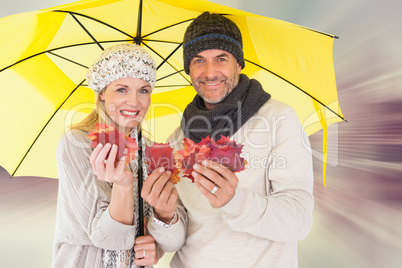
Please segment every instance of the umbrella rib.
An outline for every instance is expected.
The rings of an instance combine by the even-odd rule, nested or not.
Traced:
[[[50,51],[51,52],[47,52],[50,54],[58,57],[62,59],[75,64],[84,68],[88,69],[88,67],[77,62],[62,56],[54,53]]]
[[[159,86],[155,86],[155,88],[159,88],[174,87],[178,87],[191,86],[191,84],[187,85],[173,85]]]
[[[326,33],[316,30],[306,27],[298,25],[301,28],[312,31],[313,32],[327,36],[334,39],[339,39],[339,37],[337,36]]]
[[[164,60],[163,56],[162,56],[157,52],[145,43],[143,41],[143,45],[145,46],[152,51],[162,59]],[[191,84],[191,83],[185,76],[181,74],[181,70],[180,72],[171,64],[167,61],[168,64],[177,72],[189,83]]]
[[[324,35],[335,39],[339,39],[339,37],[337,36],[332,35],[316,30],[306,27],[295,24],[292,25],[294,25],[304,29],[312,31],[316,33]],[[229,16],[234,14],[221,14],[219,15],[224,15]]]
[[[164,79],[176,74],[181,72],[185,70],[183,68],[182,70],[174,72],[170,74],[156,80],[156,82],[157,82]]]
[[[146,39],[142,38],[142,41],[154,42],[169,43],[176,44],[180,44],[183,42],[171,41],[162,40],[152,39]]]
[[[26,152],[22,159],[18,165],[15,169],[11,176],[14,177],[15,174],[22,163],[40,136],[50,122],[56,114],[64,104],[75,91],[83,84],[85,80],[84,80],[79,83],[75,89],[71,91],[71,92],[67,97],[59,106],[52,115],[44,126],[34,140],[31,145]]]
[[[245,61],[255,65],[255,66],[259,67],[264,70],[272,74],[286,82],[298,89],[316,101],[333,113],[344,121],[347,122],[347,120],[343,117],[334,111],[326,105],[316,98],[293,83],[281,76],[260,65],[246,59],[245,60]]]
[[[182,45],[182,43],[180,43],[166,58],[162,61],[156,69],[157,71],[166,61],[167,63],[167,61]]]
[[[39,53],[38,53],[27,57],[16,62],[6,67],[5,67],[2,69],[0,71],[1,72],[9,68],[13,67],[13,66],[18,64],[24,61],[34,57],[38,56],[47,52],[49,51],[44,51]]]
[[[0,70],[0,72],[1,72],[18,64],[24,61],[37,56],[57,50],[84,45],[90,45],[97,44],[94,42],[88,42],[86,43],[81,43],[64,46],[55,48],[37,53],[33,55],[29,56],[14,63]],[[110,40],[108,41],[101,41],[98,43],[105,43],[122,42],[126,42],[131,40]]]
[[[142,36],[142,38],[146,37],[159,32],[166,29],[179,25],[183,23],[185,23],[193,20],[196,18],[191,18],[193,19],[190,19],[176,23],[162,28],[150,33],[146,35]]]
[[[105,50],[104,49],[100,44],[95,38],[78,19],[74,14],[70,13],[69,13],[80,26],[91,38],[101,49],[101,50]]]
[[[127,33],[107,23],[92,17],[90,17],[90,16],[75,12],[60,10],[54,10],[53,12],[67,13],[72,14],[79,16],[84,17],[102,24],[119,32],[133,39],[134,39],[134,37]]]

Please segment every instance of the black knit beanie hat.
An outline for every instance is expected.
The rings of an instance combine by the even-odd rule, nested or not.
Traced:
[[[245,65],[243,51],[243,47],[242,36],[240,31],[236,24],[227,18],[219,14],[211,14],[208,12],[204,12],[195,19],[193,21],[188,27],[184,35],[183,46],[184,69],[187,74],[189,74],[189,65],[192,58],[200,52],[210,49],[217,49],[224,50],[232,54],[243,69]]]

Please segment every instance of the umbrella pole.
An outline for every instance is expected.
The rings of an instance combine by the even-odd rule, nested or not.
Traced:
[[[142,40],[141,36],[142,20],[142,7],[143,1],[141,0],[139,2],[138,18],[137,23],[137,35],[134,40],[137,45],[140,45]]]
[[[139,236],[143,236],[144,234],[144,221],[143,200],[141,194],[142,189],[143,185],[143,169],[142,148],[142,132],[141,127],[138,132],[138,143],[139,147],[138,156],[138,191],[139,199],[138,197],[139,205]],[[139,3],[138,17],[137,26],[137,35],[135,39],[135,43],[138,45],[142,44],[141,43],[141,38],[142,16],[142,0],[140,0]],[[142,268],[145,266],[140,266],[140,268]]]
[[[142,132],[141,128],[138,132],[138,143],[139,147],[138,156],[138,191],[139,211],[139,236],[143,236],[144,234],[144,217],[143,198],[141,197],[141,193],[143,185],[143,169],[142,148]]]

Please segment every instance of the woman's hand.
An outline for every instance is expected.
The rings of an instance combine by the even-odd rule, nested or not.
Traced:
[[[118,146],[114,144],[107,143],[104,147],[101,143],[95,148],[90,157],[90,161],[95,175],[97,175],[99,180],[109,182],[123,187],[126,186],[132,186],[134,179],[133,175],[126,167],[126,160],[127,148],[124,152],[124,156],[119,159],[119,160],[116,166],[115,161],[117,155]]]
[[[99,180],[107,182],[113,183],[111,198],[109,205],[109,212],[112,219],[126,225],[132,225],[134,222],[134,175],[126,167],[126,159],[127,149],[124,153],[125,155],[119,159],[117,166],[115,163],[117,152],[117,145],[111,146],[109,143],[104,146],[98,145],[90,156],[90,161],[94,172],[98,177]]]
[[[156,250],[156,246],[154,238],[152,236],[146,235],[148,236],[142,236],[138,237],[135,239],[134,250],[135,254],[134,263],[138,265],[139,266],[150,266],[154,265],[158,263],[159,257]]]
[[[155,215],[158,219],[168,224],[174,216],[175,211],[177,207],[177,200],[178,196],[177,191],[170,179],[171,173],[169,170],[167,171],[162,167],[160,167],[151,174],[148,177],[144,182],[142,190],[141,195],[154,209]]]

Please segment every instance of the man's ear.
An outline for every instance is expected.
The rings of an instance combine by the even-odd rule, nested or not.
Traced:
[[[237,65],[237,69],[239,75],[240,74],[242,69],[241,65],[236,61]]]

